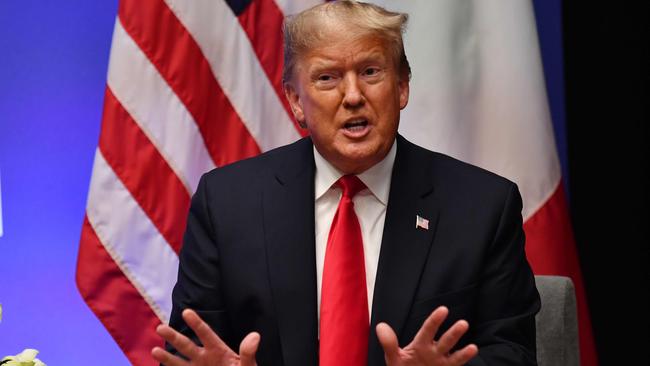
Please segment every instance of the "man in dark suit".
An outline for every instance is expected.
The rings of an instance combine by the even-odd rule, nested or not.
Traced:
[[[192,201],[173,299],[171,326],[159,326],[158,333],[187,360],[156,347],[151,354],[166,365],[351,365],[531,365],[535,364],[535,334],[534,317],[540,306],[533,276],[525,257],[520,198],[516,185],[501,177],[413,145],[397,134],[400,110],[408,103],[410,69],[403,50],[401,34],[407,16],[367,4],[341,1],[320,5],[289,19],[285,25],[285,90],[296,119],[310,131],[310,137],[254,158],[212,171],[203,177]],[[362,256],[345,257],[342,267],[333,262],[341,241],[359,244],[353,249]],[[357,185],[352,194],[348,184]]]

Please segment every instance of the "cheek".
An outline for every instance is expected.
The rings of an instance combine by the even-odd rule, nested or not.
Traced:
[[[311,95],[304,100],[303,105],[307,118],[329,119],[329,121],[320,121],[323,122],[332,122],[333,119],[338,109],[339,104],[336,97],[332,95],[327,95],[327,93],[323,93],[318,95]]]
[[[394,118],[401,108],[401,99],[397,92],[393,91],[381,90],[374,93],[368,98],[371,102],[373,108],[381,119],[390,119]]]

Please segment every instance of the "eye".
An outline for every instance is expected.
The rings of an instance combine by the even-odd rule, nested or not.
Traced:
[[[330,89],[336,86],[337,83],[340,78],[336,72],[324,72],[322,73],[318,73],[314,75],[312,79],[315,86],[320,89]]]
[[[368,76],[373,76],[377,75],[380,71],[379,68],[375,67],[369,67],[365,69],[364,68],[363,75]]]

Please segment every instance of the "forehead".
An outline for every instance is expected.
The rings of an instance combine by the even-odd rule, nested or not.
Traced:
[[[307,50],[298,55],[298,66],[303,68],[321,65],[336,65],[353,64],[370,61],[375,62],[387,63],[391,58],[390,52],[385,40],[375,35],[356,36],[346,35],[333,35],[333,36],[325,38],[315,43]]]

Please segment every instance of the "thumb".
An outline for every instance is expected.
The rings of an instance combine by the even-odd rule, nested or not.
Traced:
[[[256,361],[255,357],[260,341],[261,337],[259,333],[255,332],[251,332],[243,339],[240,345],[239,350],[240,359],[241,361],[240,366],[256,366]]]
[[[396,334],[388,324],[381,322],[376,327],[376,331],[378,339],[384,351],[385,357],[387,364],[391,364],[398,359],[399,353],[399,349],[398,340]]]

